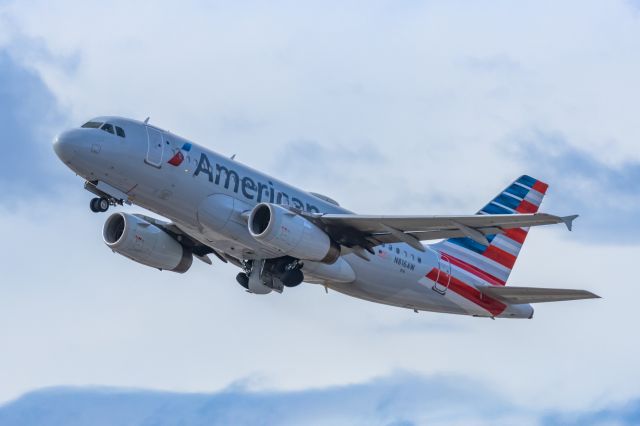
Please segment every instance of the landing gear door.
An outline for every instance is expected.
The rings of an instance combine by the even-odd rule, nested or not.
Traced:
[[[451,279],[451,264],[449,259],[446,256],[442,255],[439,258],[437,275],[432,289],[437,292],[443,295],[445,294],[449,287]]]
[[[164,143],[163,142],[163,133],[156,129],[147,126],[148,147],[147,154],[145,160],[146,163],[154,167],[160,168],[162,164],[163,158]]]

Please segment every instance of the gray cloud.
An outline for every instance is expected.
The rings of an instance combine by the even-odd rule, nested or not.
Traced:
[[[515,407],[477,383],[462,378],[442,377],[426,377],[405,373],[363,383],[312,390],[290,391],[251,391],[235,388],[212,394],[184,394],[101,388],[96,389],[68,388],[47,389],[29,394],[0,408],[0,423],[20,426],[92,424],[98,426],[103,424],[162,425],[186,424],[193,425],[252,425],[343,424],[382,425],[445,424],[469,422],[480,424],[504,423],[516,412]]]
[[[69,426],[90,424],[95,426],[119,424],[167,426],[179,424],[200,425],[337,425],[437,425],[464,424],[487,425],[529,424],[552,425],[636,425],[640,419],[640,399],[595,410],[573,411],[548,411],[523,408],[497,395],[486,385],[456,376],[425,376],[406,373],[397,374],[363,383],[309,390],[289,391],[250,391],[236,386],[216,393],[179,393],[112,388],[53,388],[32,392],[0,407],[0,423],[15,426]]]
[[[7,52],[0,50],[0,123],[3,161],[0,170],[0,179],[4,194],[3,201],[18,195],[24,196],[25,192],[47,194],[43,189],[44,186],[50,187],[52,178],[60,177],[61,168],[52,166],[55,162],[51,141],[56,130],[65,125],[65,119],[60,111],[57,101],[37,74],[18,64]]]
[[[578,229],[584,229],[584,232],[578,232],[577,238],[598,242],[639,244],[640,229],[637,225],[637,218],[640,213],[640,162],[631,160],[615,165],[606,164],[603,159],[574,146],[560,133],[535,129],[514,135],[509,138],[505,146],[513,155],[524,163],[535,176],[551,185],[550,191],[553,195],[545,205],[545,210],[551,210],[560,214],[578,213],[582,215],[577,223]]]

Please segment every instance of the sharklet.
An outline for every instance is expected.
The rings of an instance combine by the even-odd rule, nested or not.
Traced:
[[[572,231],[573,221],[580,215],[571,215],[569,216],[565,216],[560,218],[562,221],[566,226],[569,231]]]

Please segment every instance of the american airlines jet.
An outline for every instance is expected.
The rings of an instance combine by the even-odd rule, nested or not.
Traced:
[[[104,241],[110,249],[136,262],[158,269],[184,273],[191,267],[194,258],[211,265],[210,255],[239,267],[238,283],[252,294],[282,293],[285,287],[295,287],[304,281],[369,301],[421,311],[428,311],[495,318],[532,318],[532,303],[592,298],[599,297],[589,291],[505,286],[530,227],[563,223],[570,230],[575,216],[560,217],[537,212],[547,189],[547,184],[528,176],[521,176],[508,186],[475,215],[430,216],[384,216],[355,214],[327,196],[304,191],[148,123],[119,117],[96,117],[80,127],[65,131],[56,137],[53,144],[57,156],[85,182],[84,187],[96,196],[90,203],[92,212],[106,212],[111,205],[136,204],[170,220],[162,221],[140,214],[114,213],[107,218],[102,233]],[[422,244],[429,240],[439,240],[431,244]]]

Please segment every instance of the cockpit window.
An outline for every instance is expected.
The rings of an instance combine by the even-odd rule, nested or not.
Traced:
[[[100,129],[112,134],[116,134],[120,137],[125,138],[126,136],[123,128],[114,125],[110,123],[99,122],[95,121],[90,121],[80,126],[83,128],[93,128]]]
[[[80,126],[83,128],[100,128],[100,126],[104,123],[98,122],[90,121]]]
[[[115,133],[113,125],[108,123],[106,123],[102,125],[101,129],[110,133],[113,134]]]

